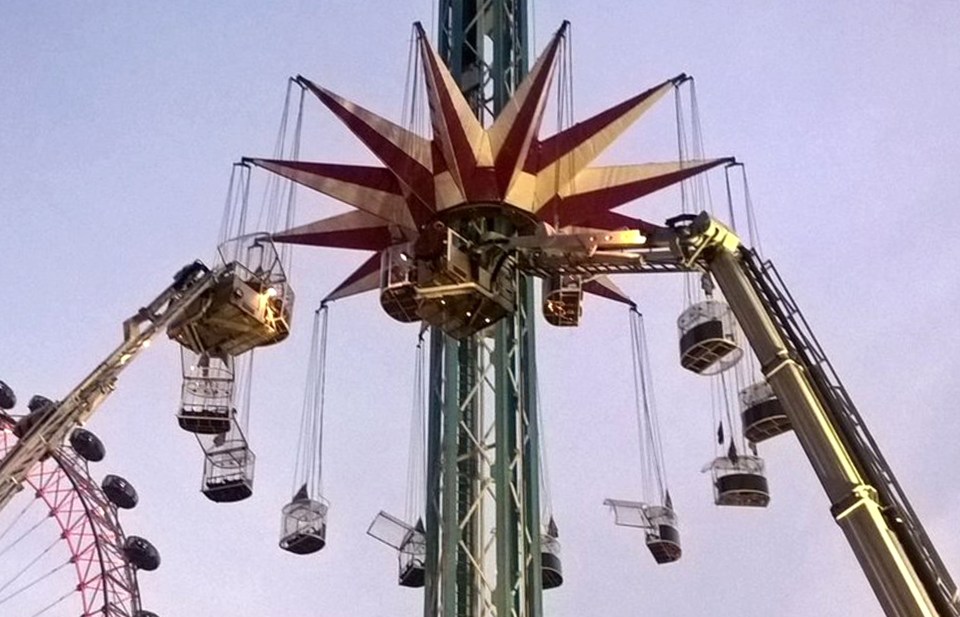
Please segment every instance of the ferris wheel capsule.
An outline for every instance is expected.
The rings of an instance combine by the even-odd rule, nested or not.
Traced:
[[[78,455],[87,461],[92,462],[99,462],[103,460],[106,452],[104,444],[95,434],[88,430],[81,428],[77,428],[69,435],[69,441],[71,446]]]
[[[111,502],[119,508],[124,509],[132,509],[138,504],[139,498],[136,490],[131,483],[121,476],[111,474],[104,477],[101,486],[104,493]]]
[[[21,417],[13,428],[13,433],[19,438],[25,436],[37,423],[50,414],[56,409],[57,404],[53,401],[41,395],[34,395],[28,403],[28,407],[29,413]]]
[[[15,407],[17,400],[14,391],[4,382],[0,380],[0,410],[9,410]]]
[[[131,535],[126,538],[123,547],[123,552],[129,563],[142,570],[149,571],[157,570],[161,562],[159,551],[147,540],[141,537]]]

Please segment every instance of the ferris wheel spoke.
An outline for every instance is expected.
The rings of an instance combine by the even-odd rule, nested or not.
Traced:
[[[41,582],[57,573],[67,566],[71,565],[71,561],[67,560],[56,567],[36,578],[32,581],[8,595],[4,597],[0,598],[0,606],[32,588]]]
[[[0,541],[2,541],[16,525],[21,521],[26,514],[39,500],[30,500],[21,510],[7,525],[0,534]],[[0,550],[0,554],[1,556],[6,549]]]
[[[41,519],[15,539],[12,543],[0,550],[0,556],[2,556],[11,549],[16,546],[22,541],[29,536],[45,522],[45,519]]]
[[[59,539],[56,539],[36,556],[11,578],[1,585],[0,586],[0,592],[5,590],[28,571],[35,564],[39,561],[51,550],[59,543]]]
[[[37,617],[46,613],[51,609],[61,604],[65,600],[75,593],[77,591],[72,589],[65,593],[53,602],[44,607],[36,612],[32,613],[30,617]]]

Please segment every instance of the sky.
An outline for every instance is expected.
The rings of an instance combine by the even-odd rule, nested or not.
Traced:
[[[538,50],[564,18],[572,22],[574,116],[581,119],[681,72],[695,76],[707,154],[745,162],[766,256],[773,260],[827,352],[948,566],[960,566],[957,534],[960,372],[954,312],[960,304],[958,222],[960,142],[960,3],[940,0],[915,5],[893,2],[568,2],[539,0],[531,4]],[[197,3],[174,0],[162,3],[95,2],[2,3],[0,10],[0,194],[3,300],[0,304],[0,376],[25,400],[34,393],[61,397],[120,342],[120,323],[163,289],[176,269],[197,258],[212,259],[232,162],[272,153],[288,76],[301,74],[399,122],[413,21],[435,31],[434,2],[423,0],[368,4],[342,1]],[[140,574],[144,607],[159,614],[310,617],[417,615],[422,596],[395,584],[395,554],[363,534],[378,511],[403,512],[416,326],[393,323],[371,294],[345,300],[331,307],[323,487],[331,505],[327,549],[307,559],[278,550],[279,508],[290,498],[312,311],[322,297],[364,259],[361,255],[322,249],[297,250],[293,274],[298,313],[290,340],[258,355],[249,436],[258,459],[255,495],[239,505],[214,505],[199,494],[202,459],[194,439],[175,425],[181,368],[175,344],[158,343],[122,375],[118,390],[88,425],[107,443],[108,455],[92,474],[121,473],[137,486],[142,503],[122,516],[125,530],[151,539],[164,557],[160,570]],[[683,308],[680,280],[673,277],[618,278],[645,311],[669,484],[681,521],[684,557],[670,566],[655,566],[638,531],[614,527],[603,498],[639,499],[640,484],[625,308],[589,299],[581,328],[560,331],[538,321],[541,388],[552,501],[563,548],[564,586],[544,595],[548,617],[583,615],[865,615],[881,613],[792,434],[761,445],[773,498],[765,510],[716,508],[703,467],[714,455],[709,384],[677,365],[675,318]],[[642,162],[671,156],[672,104],[666,100],[604,156],[604,162]],[[373,163],[373,157],[313,101],[303,135],[304,154],[323,161]],[[679,210],[675,193],[625,207],[624,211],[659,222]],[[342,206],[302,194],[298,223],[339,212]],[[722,184],[714,179],[712,197],[722,205]]]

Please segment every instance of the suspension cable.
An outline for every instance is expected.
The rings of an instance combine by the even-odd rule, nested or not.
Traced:
[[[414,378],[414,388],[411,415],[410,440],[407,473],[407,491],[405,510],[405,520],[412,524],[424,515],[425,497],[425,454],[424,450],[425,440],[425,397],[424,393],[425,383],[425,359],[424,330],[419,333],[415,355]]]
[[[309,495],[318,496],[322,490],[322,440],[325,384],[325,369],[328,323],[328,309],[325,302],[315,312],[310,354],[297,448],[297,461],[295,470],[293,492],[295,493],[302,487],[306,487]]]
[[[13,518],[2,532],[0,532],[0,541],[2,541],[6,536],[16,525],[23,517],[31,507],[40,502],[39,500],[29,500],[17,515]],[[6,549],[0,550],[0,554],[1,556]]]
[[[548,521],[553,518],[553,511],[552,494],[548,459],[546,454],[549,450],[546,445],[546,441],[543,417],[541,401],[542,402],[539,379],[535,385],[536,396],[537,424],[539,440],[538,444],[539,452],[538,450],[539,473],[541,497],[541,522]]]
[[[43,523],[45,519],[42,519],[24,532],[18,537],[9,545],[0,550],[0,557],[20,542],[27,537],[34,531]]]
[[[560,41],[559,60],[557,70],[557,95],[556,128],[557,134],[573,125],[574,111],[572,40],[572,26],[568,26]],[[554,152],[549,155],[554,162],[554,182],[553,193],[562,201],[560,185],[563,165]],[[560,228],[559,214],[563,207],[556,207],[554,211],[553,224],[555,228]],[[573,173],[566,173],[566,182],[572,183],[570,189],[575,189]],[[573,161],[571,157],[567,157],[567,172],[572,172]]]
[[[71,560],[67,560],[58,566],[52,569],[46,573],[38,577],[26,585],[15,591],[9,595],[0,599],[0,605],[2,605],[13,598],[28,590],[37,584],[52,576],[67,566],[71,565]]]
[[[290,155],[291,160],[300,160],[301,141],[306,95],[306,89],[301,85],[297,116],[293,138],[293,144]],[[286,202],[284,222],[284,229],[292,229],[296,216],[296,205],[298,190],[298,183],[287,180],[288,192]],[[280,260],[288,278],[292,277],[292,268],[293,246],[287,243],[281,245]],[[269,231],[277,231],[272,226]]]
[[[38,611],[32,614],[31,617],[38,617],[61,603],[72,595],[78,591],[75,589],[70,589],[57,599],[53,602],[42,608]]]
[[[0,592],[4,591],[31,568],[35,564],[54,548],[58,543],[62,539],[58,537],[13,576],[2,585],[0,585]]]
[[[629,310],[630,319],[635,403],[639,447],[641,458],[642,484],[642,493],[644,501],[650,503],[664,504],[668,493],[662,446],[649,366],[649,350],[646,343],[646,336],[642,313],[632,306]]]
[[[252,349],[247,353],[236,363],[240,365],[237,370],[238,397],[241,409],[239,411],[238,424],[241,432],[245,434],[248,433],[251,404],[251,396],[254,358],[256,349]]]
[[[741,166],[741,163],[732,163],[724,166],[724,171],[725,189],[730,228],[736,233],[737,229],[736,216],[734,206],[734,202],[731,188],[729,171],[732,167]]]

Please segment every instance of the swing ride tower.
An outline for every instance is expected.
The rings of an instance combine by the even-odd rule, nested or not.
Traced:
[[[237,237],[244,244],[211,270],[197,261],[176,273],[173,284],[124,323],[122,344],[61,401],[47,401],[0,428],[19,438],[0,461],[0,509],[28,482],[31,469],[58,448],[114,389],[119,374],[163,329],[185,349],[185,393],[200,395],[213,381],[211,359],[231,368],[234,358],[287,338],[294,295],[272,241],[374,251],[323,303],[377,289],[382,307],[395,320],[430,328],[424,521],[392,521],[424,545],[421,573],[400,580],[400,585],[425,588],[424,617],[542,617],[542,590],[563,581],[555,550],[556,524],[542,521],[534,312],[539,308],[552,326],[577,326],[585,291],[631,305],[635,358],[645,355],[640,314],[606,275],[666,272],[701,274],[708,297],[714,281],[730,306],[731,319],[705,309],[720,304],[712,299],[690,306],[679,322],[682,367],[707,376],[737,349],[736,321],[754,353],[766,385],[779,402],[776,431],[750,441],[793,430],[830,500],[831,510],[888,617],[960,617],[960,594],[862,420],[775,270],[708,212],[680,214],[658,225],[614,211],[622,205],[735,161],[686,157],[682,145],[679,161],[599,167],[590,164],[655,102],[690,80],[679,75],[543,140],[538,137],[547,93],[568,26],[562,25],[528,73],[527,18],[525,0],[440,0],[438,50],[432,48],[419,24],[414,30],[431,118],[431,139],[397,125],[299,76],[292,82],[315,95],[378,157],[383,167],[261,159],[243,160],[357,208],[349,212],[276,233]],[[230,404],[180,408],[180,427],[197,434],[215,434],[208,456],[227,454],[227,463],[205,488],[244,488],[242,496],[212,500],[235,501],[249,495],[246,443],[241,457],[217,449],[237,424]],[[317,553],[326,543],[326,503],[319,491],[319,465],[285,506],[281,548],[298,554]],[[713,464],[717,505],[765,506],[768,497],[759,457],[738,454],[731,439],[731,450]],[[658,503],[607,500],[609,504],[644,520],[621,524],[646,529],[646,543],[659,564],[680,558],[679,536],[664,481]],[[317,391],[305,403],[305,433],[319,464],[327,313],[318,310],[315,325]],[[138,538],[124,558],[143,570],[160,564],[150,544]],[[14,394],[0,381],[0,410],[15,406]],[[543,279],[543,303],[535,308],[532,277]]]
[[[433,327],[430,334],[427,458],[425,594],[424,617],[541,616],[541,531],[539,495],[539,438],[537,430],[536,369],[533,292],[530,277],[518,275],[512,301],[517,310],[488,329],[458,340]],[[527,0],[439,0],[439,53],[479,122],[490,123],[513,96],[528,67]],[[471,229],[511,234],[512,222],[487,209],[458,222],[458,232],[469,234]]]

